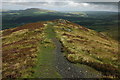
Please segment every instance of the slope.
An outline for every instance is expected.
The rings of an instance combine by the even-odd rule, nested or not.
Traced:
[[[2,37],[3,43],[2,41],[3,53],[3,78],[12,78],[23,77],[21,78],[35,77],[46,78],[44,77],[53,78],[61,78],[61,76],[65,78],[70,77],[77,77],[73,75],[82,75],[78,73],[80,72],[76,72],[76,74],[72,74],[75,71],[82,71],[78,69],[82,69],[83,71],[82,70],[83,75],[78,77],[86,77],[88,76],[90,72],[88,69],[90,66],[93,72],[91,77],[95,77],[97,75],[93,75],[96,74],[102,73],[102,77],[109,78],[119,77],[119,73],[118,68],[119,64],[118,57],[119,53],[118,52],[118,45],[117,41],[113,40],[110,38],[102,34],[97,32],[73,23],[66,20],[60,19],[57,20],[42,22],[32,23],[28,24],[18,27],[1,31],[3,35]],[[66,74],[60,71],[60,68],[66,68],[70,70],[66,73]],[[65,75],[70,71],[74,71],[72,73],[68,73],[71,75]],[[83,67],[80,66],[83,65],[83,64],[87,66],[87,68]],[[64,66],[62,62],[66,62],[64,64],[67,66]],[[59,47],[61,43],[61,48],[57,47]],[[59,59],[59,56],[61,61],[60,63]],[[70,67],[71,65],[75,67]],[[100,72],[96,72],[96,70],[98,71]],[[88,71],[85,73],[83,72]]]
[[[97,32],[81,26],[70,22],[65,20],[61,20],[63,19],[54,22],[57,22],[55,26],[54,26],[59,39],[64,48],[63,47],[63,52],[67,59],[72,62],[77,63],[81,63],[93,67],[99,71],[101,71],[104,75],[104,77],[110,77],[119,76],[119,72],[118,68],[119,64],[118,55],[119,55],[118,50],[118,42],[108,37],[103,34]]]

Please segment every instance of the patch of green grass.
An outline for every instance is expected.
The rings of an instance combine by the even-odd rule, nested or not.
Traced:
[[[47,36],[49,39],[54,38],[56,35],[54,31],[53,25],[55,24],[51,23],[48,23],[48,25],[46,27],[46,31],[45,31],[48,35]]]
[[[41,41],[38,54],[38,59],[37,57],[38,60],[35,74],[33,75],[38,78],[38,77],[41,78],[61,78],[61,75],[56,71],[55,64],[55,54],[54,49],[55,49],[54,45],[51,41],[51,38],[55,37],[55,33],[53,33],[53,29],[51,27],[53,26],[46,26],[45,33],[45,39],[42,43]]]
[[[34,12],[34,14],[46,14],[48,12],[44,12],[38,11],[39,12]]]
[[[56,71],[54,64],[54,54],[55,56],[54,51],[54,47],[49,45],[48,43],[49,46],[45,46],[44,44],[47,44],[45,43],[41,45],[40,46],[40,52],[38,54],[38,59],[37,66],[36,70],[35,77],[46,78],[59,78],[60,76]]]

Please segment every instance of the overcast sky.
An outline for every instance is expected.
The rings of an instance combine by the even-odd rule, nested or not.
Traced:
[[[3,9],[12,10],[17,10],[31,8],[38,8],[51,10],[64,11],[118,11],[118,6],[117,2],[120,0],[86,0],[86,3],[85,0],[5,0],[3,1],[2,2],[2,7]]]

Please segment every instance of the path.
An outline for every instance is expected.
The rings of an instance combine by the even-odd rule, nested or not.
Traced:
[[[74,65],[74,64],[70,62],[64,57],[62,51],[61,53],[62,49],[61,51],[62,47],[62,46],[60,42],[56,37],[56,35],[54,31],[53,24],[48,24],[47,27],[49,27],[49,31],[47,33],[49,36],[51,34],[50,38],[51,38],[55,45],[56,46],[55,51],[55,65],[56,69],[63,78],[85,78],[89,75],[92,75],[89,77],[93,78],[94,77],[98,77],[98,75],[96,74],[89,74],[88,70],[87,72],[85,68],[81,66],[82,67],[78,67]]]

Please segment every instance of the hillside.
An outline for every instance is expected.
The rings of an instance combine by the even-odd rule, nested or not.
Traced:
[[[49,10],[40,9],[36,8],[27,8],[29,9],[21,10],[4,10],[1,12],[0,13],[2,13],[2,30],[6,29],[15,28],[15,27],[30,23],[41,21],[45,21],[59,19],[63,19],[68,20],[74,23],[76,23],[83,26],[96,31],[101,32],[107,33],[108,37],[110,35],[111,38],[111,35],[113,39],[117,38],[117,33],[114,31],[114,35],[111,34],[111,30],[114,30],[117,28],[119,20],[118,19],[118,13],[116,12],[97,11],[88,11],[74,12],[76,11],[70,12],[62,12],[61,10],[61,12]],[[108,31],[109,29],[110,31]]]
[[[3,15],[16,14],[16,15],[19,14],[17,15],[21,14],[25,16],[26,15],[30,15],[36,13],[40,13],[44,12],[42,13],[47,12],[55,12],[57,11],[48,10],[36,8],[27,8],[29,9],[21,10],[2,10]]]
[[[67,78],[75,78],[73,77],[80,78],[89,78],[93,77],[102,78],[118,78],[120,77],[120,73],[118,67],[120,64],[118,59],[118,55],[120,55],[118,52],[118,42],[106,36],[105,35],[79,25],[66,20],[60,19],[56,19],[58,20],[40,22],[25,24],[25,25],[14,28],[3,30],[1,31],[2,35],[2,48],[3,54],[2,52],[3,62],[3,78],[33,78],[62,78],[60,77]]]
[[[101,32],[104,34],[111,37],[112,38],[116,40],[120,41],[119,28],[120,27],[113,27],[108,30]]]

